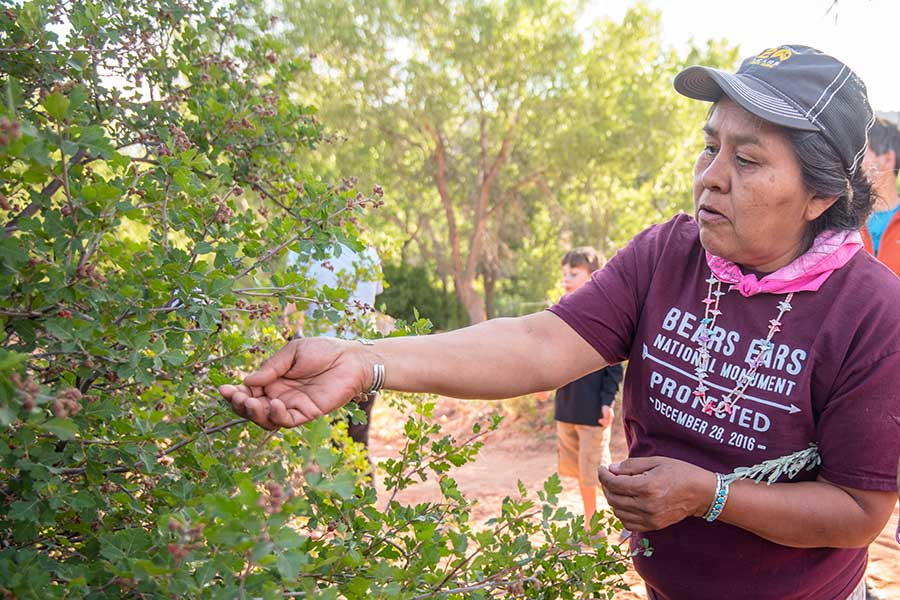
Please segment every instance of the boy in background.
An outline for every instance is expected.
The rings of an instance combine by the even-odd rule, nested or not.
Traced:
[[[885,119],[877,118],[868,135],[868,145],[863,160],[863,164],[877,197],[873,210],[861,232],[866,250],[875,256],[896,274],[900,276],[900,192],[898,192],[898,174],[900,174],[900,126]]]
[[[577,478],[584,508],[585,528],[589,529],[591,519],[596,510],[598,478],[597,472],[600,465],[607,466],[611,463],[610,448],[611,428],[614,416],[612,405],[623,377],[623,366],[613,365],[575,380],[555,392],[555,419],[557,423],[559,475]],[[561,262],[564,292],[569,295],[590,280],[591,274],[606,262],[593,247],[579,247],[568,252]]]

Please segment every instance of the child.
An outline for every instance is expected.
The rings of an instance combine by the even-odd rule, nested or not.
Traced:
[[[623,375],[622,365],[614,365],[587,375],[560,388],[555,395],[555,418],[557,422],[559,475],[578,478],[580,492],[584,507],[585,529],[589,529],[590,521],[596,510],[596,489],[599,483],[597,473],[599,465],[610,465],[610,434],[614,413],[611,407]],[[565,295],[572,293],[590,280],[592,272],[600,268],[605,261],[592,247],[579,247],[568,252],[561,262]]]

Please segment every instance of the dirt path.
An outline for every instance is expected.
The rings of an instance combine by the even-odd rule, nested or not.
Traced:
[[[529,490],[538,490],[546,479],[556,471],[556,450],[553,423],[546,416],[552,413],[552,405],[540,404],[536,409],[526,401],[506,401],[499,407],[507,416],[498,430],[490,435],[475,462],[454,470],[453,474],[464,496],[480,501],[473,515],[475,519],[484,520],[496,515],[504,497],[515,494],[517,480],[521,480]],[[870,546],[869,585],[885,599],[900,599],[900,548],[893,537],[898,523],[898,510],[896,506],[892,517],[879,538]],[[401,441],[404,417],[382,402],[374,408],[371,453],[375,461],[394,456]],[[461,434],[470,431],[471,423],[498,408],[497,404],[439,399],[434,416],[450,434]],[[440,495],[437,485],[429,481],[409,488],[397,496],[401,502],[438,501]],[[632,591],[616,593],[615,600],[637,600],[647,598],[640,578],[631,568],[625,578]],[[560,504],[577,513],[581,512],[580,498],[573,483],[563,480],[566,488],[560,497]],[[626,458],[626,447],[618,417],[613,432],[611,447],[613,461]],[[598,508],[607,507],[600,494]],[[383,491],[379,481],[379,492]]]

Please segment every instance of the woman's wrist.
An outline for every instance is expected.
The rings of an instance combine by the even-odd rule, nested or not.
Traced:
[[[717,489],[717,474],[711,471],[704,470],[697,487],[697,499],[693,516],[701,518],[705,517],[715,497]]]
[[[363,374],[363,384],[361,393],[369,395],[377,393],[383,389],[386,379],[386,371],[384,358],[378,352],[375,347],[375,341],[362,338],[359,338],[354,345],[360,344],[364,347],[355,349],[361,353]]]
[[[716,488],[712,500],[709,505],[707,510],[703,516],[704,519],[709,522],[715,521],[720,515],[723,510],[729,494],[730,479],[720,473],[716,473]]]

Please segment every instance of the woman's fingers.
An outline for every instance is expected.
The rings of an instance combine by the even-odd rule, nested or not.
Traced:
[[[267,398],[263,398],[247,397],[244,401],[244,409],[248,418],[258,425],[266,429],[271,430],[277,429],[279,425],[273,424],[269,417],[271,401]]]
[[[271,384],[281,378],[291,370],[295,363],[296,357],[297,342],[290,342],[260,365],[258,369],[245,377],[244,381],[246,385],[263,387]]]
[[[221,394],[231,405],[234,411],[239,415],[243,417],[247,417],[245,403],[249,396],[247,392],[249,391],[246,386],[240,385],[221,385],[219,389]]]
[[[614,509],[627,510],[634,512],[642,512],[642,504],[640,499],[635,497],[618,494],[604,490],[604,494],[610,507]]]
[[[270,404],[269,419],[275,425],[282,427],[295,427],[316,418],[322,414],[309,399],[305,394],[295,394],[297,396],[288,400],[284,400],[277,398],[272,399]]]

